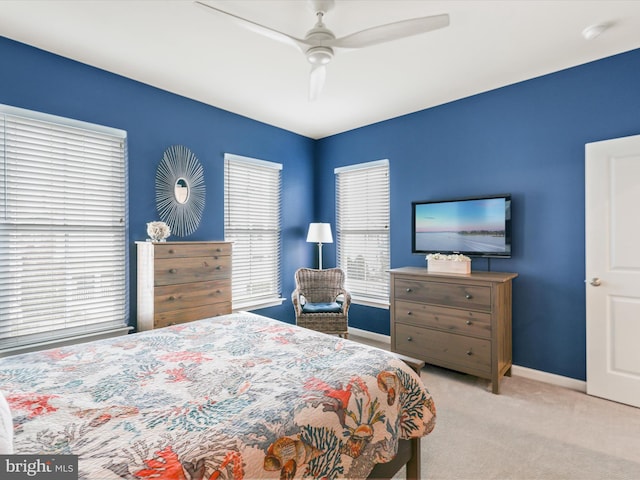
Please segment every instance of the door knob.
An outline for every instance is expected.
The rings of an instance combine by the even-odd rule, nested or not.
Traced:
[[[597,287],[601,285],[601,280],[597,277],[593,277],[590,282],[590,285]]]

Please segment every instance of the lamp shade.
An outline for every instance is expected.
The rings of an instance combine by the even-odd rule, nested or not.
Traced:
[[[333,243],[333,239],[330,224],[328,223],[310,223],[307,237],[306,242],[324,243]]]

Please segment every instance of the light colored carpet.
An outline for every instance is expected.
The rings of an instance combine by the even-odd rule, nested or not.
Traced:
[[[570,479],[581,480],[640,479],[640,409],[589,396],[583,393],[516,376],[502,379],[500,395],[494,395],[489,391],[490,382],[436,367],[427,366],[422,372],[422,379],[434,397],[437,410],[437,424],[433,432],[422,440],[423,478],[433,480],[538,479],[561,480]]]
[[[434,431],[422,440],[422,477],[426,480],[640,480],[640,409],[590,396],[583,393],[518,376],[506,377],[502,380],[499,396],[492,394],[487,380],[428,365],[422,371],[421,377],[434,398],[437,411],[437,422]],[[388,350],[388,346],[353,336],[348,338]],[[395,475],[394,480],[404,478],[404,470]]]

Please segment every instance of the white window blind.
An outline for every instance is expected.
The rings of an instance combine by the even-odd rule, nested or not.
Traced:
[[[126,280],[126,132],[0,105],[0,353],[10,353],[27,347],[124,328],[128,315],[128,300]]]
[[[248,158],[225,153],[224,215],[225,240],[233,242],[232,259],[232,297],[234,310],[254,308],[281,303],[280,266],[281,164]]]
[[[355,303],[369,304],[375,306],[389,306],[390,233],[389,226],[390,219],[389,196],[389,173],[388,160],[381,160],[334,169],[336,180],[336,198],[337,264],[346,274],[346,284],[353,297]]]

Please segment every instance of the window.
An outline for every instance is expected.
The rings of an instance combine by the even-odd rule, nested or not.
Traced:
[[[128,315],[126,240],[126,133],[122,131],[0,105],[0,355],[51,345],[55,342],[125,329]]]
[[[381,160],[334,169],[336,180],[336,196],[337,264],[346,274],[346,284],[352,295],[354,303],[376,306],[389,307],[390,234],[389,227],[390,216],[389,209],[389,173],[388,160]]]
[[[224,220],[225,240],[233,242],[232,265],[232,298],[234,310],[264,307],[281,303],[280,266],[281,164],[248,158],[225,153],[224,194]]]

